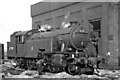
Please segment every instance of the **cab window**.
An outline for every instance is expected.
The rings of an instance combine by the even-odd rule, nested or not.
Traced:
[[[24,41],[24,36],[23,35],[19,35],[18,37],[17,35],[17,43],[23,43]]]

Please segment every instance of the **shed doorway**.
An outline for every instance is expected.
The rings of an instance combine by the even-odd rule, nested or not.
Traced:
[[[89,20],[89,23],[93,25],[93,30],[95,33],[96,37],[96,41],[94,46],[96,47],[97,54],[100,54],[102,51],[102,46],[101,33],[101,19],[91,19],[93,20]]]

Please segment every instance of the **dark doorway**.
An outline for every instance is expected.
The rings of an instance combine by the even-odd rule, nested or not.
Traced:
[[[98,36],[100,39],[101,35],[101,19],[97,19],[99,20],[92,20],[88,21],[93,25],[93,30],[96,32],[98,32]]]

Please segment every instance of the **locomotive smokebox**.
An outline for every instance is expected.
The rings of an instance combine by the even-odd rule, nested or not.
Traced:
[[[82,26],[75,26],[70,28],[62,30],[61,30],[59,35],[57,36],[58,38],[59,45],[60,44],[64,43],[66,46],[71,46],[78,50],[82,50],[86,48],[88,44],[88,43],[90,40],[90,38],[89,33],[84,32],[84,30],[80,27]]]

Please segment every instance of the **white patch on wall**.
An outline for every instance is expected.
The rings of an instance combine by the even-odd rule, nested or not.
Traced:
[[[106,55],[110,56],[111,54],[109,51]]]

